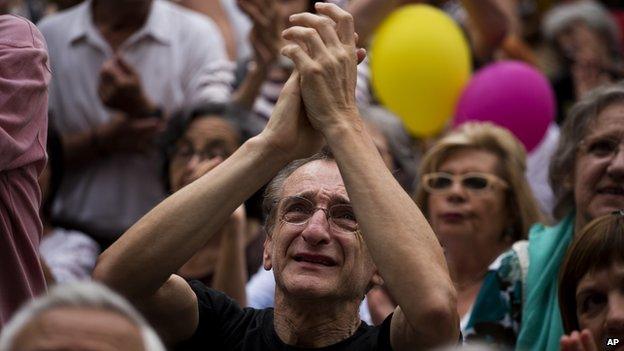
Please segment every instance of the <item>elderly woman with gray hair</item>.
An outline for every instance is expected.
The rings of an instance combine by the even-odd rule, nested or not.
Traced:
[[[93,282],[79,282],[55,287],[46,295],[32,301],[20,309],[0,333],[0,351],[72,350],[82,350],[87,351],[103,349],[133,351],[165,351],[165,348],[154,330],[136,310],[123,298],[101,284]]]
[[[395,177],[404,189],[410,194],[416,181],[417,167],[420,156],[413,146],[413,141],[408,134],[399,118],[386,109],[376,105],[359,106],[359,112],[367,126],[379,151],[386,164],[392,170]]]
[[[624,207],[624,83],[597,88],[573,106],[562,127],[560,142],[550,165],[550,180],[556,199],[554,214],[558,222],[555,226],[534,225],[529,232],[528,241],[515,244],[514,249],[502,255],[500,259],[510,264],[504,269],[515,273],[515,286],[521,287],[503,297],[515,299],[519,304],[518,314],[512,317],[514,321],[521,321],[516,346],[519,350],[557,350],[564,331],[559,309],[557,279],[562,262],[573,238],[590,221]]]

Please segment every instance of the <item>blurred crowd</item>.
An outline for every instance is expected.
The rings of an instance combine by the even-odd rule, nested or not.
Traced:
[[[79,0],[0,0],[0,351],[87,350],[451,350],[615,350],[624,339],[624,2],[582,0]],[[457,124],[450,115],[443,130],[419,136],[376,90],[375,51],[367,55],[379,27],[392,13],[406,6],[425,5],[440,9],[461,28],[469,47],[473,73],[501,63],[518,62],[545,79],[547,91],[529,91],[538,100],[517,95],[514,106],[530,105],[543,98],[553,105],[543,129],[526,125],[509,105],[481,104],[482,111],[498,111],[492,120],[478,116]],[[509,114],[537,143],[528,146],[527,136],[498,121]],[[523,88],[512,80],[506,89],[512,92]],[[427,33],[435,42],[438,33]]]

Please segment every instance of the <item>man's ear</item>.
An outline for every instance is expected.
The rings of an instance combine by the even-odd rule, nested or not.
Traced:
[[[376,267],[374,271],[366,290],[366,293],[376,286],[381,286],[385,283],[379,272],[377,268]]]
[[[382,286],[384,283],[384,281],[379,272],[376,268],[373,275],[371,278],[371,285],[375,285]]]
[[[272,239],[270,235],[267,235],[264,242],[263,247],[263,265],[264,269],[268,271],[268,270],[272,269],[271,250],[272,252]]]

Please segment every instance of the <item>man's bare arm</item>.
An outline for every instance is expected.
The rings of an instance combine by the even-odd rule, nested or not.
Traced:
[[[391,329],[391,343],[396,350],[424,349],[459,340],[459,320],[456,310],[455,291],[448,272],[442,248],[427,221],[409,195],[405,193],[384,164],[364,126],[355,106],[356,52],[352,16],[334,5],[317,3],[317,11],[333,20],[310,14],[299,14],[292,17],[293,26],[285,32],[285,37],[315,50],[311,56],[299,45],[293,44],[286,47],[283,52],[292,58],[301,75],[302,94],[308,117],[313,125],[323,134],[336,159],[366,244],[390,292],[399,305],[392,320]]]
[[[384,165],[371,139],[363,128],[348,127],[327,130],[324,134],[336,158],[359,223],[363,237],[387,287],[398,304],[392,323],[392,346],[397,350],[423,349],[458,340],[459,322],[456,310],[454,289],[446,265],[442,249],[430,226],[411,198],[404,191]]]

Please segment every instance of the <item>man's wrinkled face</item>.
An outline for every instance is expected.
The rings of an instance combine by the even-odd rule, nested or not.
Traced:
[[[336,163],[332,161],[318,160],[306,164],[295,171],[284,183],[280,199],[292,199],[294,196],[304,198],[316,208],[305,224],[293,224],[283,219],[289,211],[299,211],[298,205],[282,200],[277,206],[276,223],[265,244],[264,259],[265,268],[274,270],[277,286],[284,294],[301,298],[319,298],[347,299],[362,298],[372,279],[378,279],[372,259],[359,233],[346,231],[334,222],[330,224],[326,214],[328,210],[334,206],[350,205],[347,193]],[[347,219],[352,216],[343,210],[331,213]]]
[[[58,307],[43,313],[27,324],[18,335],[11,351],[116,351],[120,350],[131,351],[145,351],[140,330],[134,323],[118,313],[100,309],[72,307]]]

